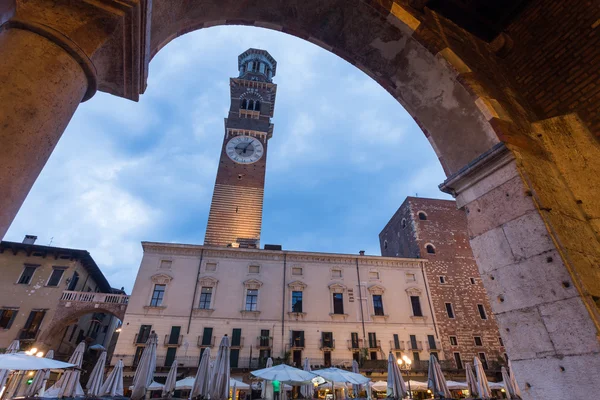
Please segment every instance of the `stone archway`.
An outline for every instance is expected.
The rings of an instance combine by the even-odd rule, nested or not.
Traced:
[[[400,0],[258,1],[240,2],[235,0],[96,2],[69,3],[56,0],[17,1],[16,14],[2,26],[0,37],[0,100],[8,105],[0,116],[1,157],[5,162],[0,175],[0,234],[5,232],[80,101],[91,97],[97,89],[134,100],[144,91],[150,58],[171,40],[190,31],[215,25],[242,24],[273,29],[309,40],[347,60],[373,78],[402,104],[421,126],[449,177],[440,188],[453,194],[467,212],[472,246],[509,354],[528,398],[554,398],[595,393],[593,382],[583,383],[578,378],[599,365],[600,281],[597,265],[600,258],[600,206],[591,187],[600,187],[600,148],[589,130],[600,129],[590,114],[569,114],[579,106],[563,107],[563,114],[552,111],[559,99],[545,107],[532,105],[546,93],[535,94],[513,83],[520,80],[525,87],[528,81],[517,76],[501,59],[521,44],[503,36],[489,45],[422,5],[428,1]],[[530,15],[547,0],[535,0]],[[574,338],[564,326],[577,333]]]

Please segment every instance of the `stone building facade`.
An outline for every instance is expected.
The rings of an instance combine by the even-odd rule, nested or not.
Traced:
[[[473,363],[473,358],[477,356],[492,369],[497,365],[506,361],[505,349],[480,276],[469,242],[466,217],[463,210],[457,209],[455,201],[408,197],[393,216],[379,235],[382,255],[388,257],[413,257],[427,260],[425,267],[436,326],[447,358],[452,359],[457,368],[462,369],[465,362]]]
[[[105,311],[102,307],[94,309],[91,302],[81,302],[76,300],[80,294],[88,298],[103,294],[111,296],[117,291],[111,287],[93,259],[87,251],[39,245],[35,244],[36,237],[28,234],[22,243],[5,241],[0,242],[0,268],[4,276],[0,283],[0,348],[6,348],[15,339],[19,339],[22,349],[34,347],[46,350],[53,349],[57,358],[70,354],[81,340],[85,340],[89,345],[100,344],[108,348],[115,330],[121,322],[115,315]],[[114,298],[122,297],[115,293]]]
[[[286,359],[299,367],[306,356],[314,366],[338,365],[350,367],[353,359],[385,360],[389,351],[417,360],[427,360],[433,351],[443,358],[435,332],[423,268],[425,260],[358,255],[320,253],[143,242],[144,253],[112,361],[122,359],[127,367],[137,364],[149,333],[154,330],[159,336],[158,367],[169,367],[175,358],[182,367],[196,368],[203,348],[212,347],[214,352],[224,334],[232,338],[231,368],[257,368],[269,357]]]

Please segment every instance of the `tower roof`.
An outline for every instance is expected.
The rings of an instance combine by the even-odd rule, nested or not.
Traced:
[[[271,63],[273,71],[273,76],[275,76],[277,63],[273,57],[265,50],[253,48],[250,48],[238,56],[238,71],[242,66],[242,61],[252,54],[262,55],[264,57]]]

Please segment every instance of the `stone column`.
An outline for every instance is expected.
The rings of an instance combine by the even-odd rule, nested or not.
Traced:
[[[443,183],[441,189],[456,196],[458,208],[464,208],[467,214],[471,246],[509,357],[525,399],[596,398],[597,394],[600,366],[600,346],[594,321],[588,312],[585,299],[575,283],[563,251],[557,247],[556,235],[552,231],[533,197],[534,193],[520,174],[518,162],[504,144],[499,144]]]
[[[60,138],[80,102],[91,97],[96,89],[94,66],[77,45],[59,32],[45,25],[12,19],[0,27],[0,189],[0,239],[4,236],[24,200]]]

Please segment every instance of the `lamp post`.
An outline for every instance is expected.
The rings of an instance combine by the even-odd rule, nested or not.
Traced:
[[[409,399],[412,399],[412,393],[410,385],[410,376],[409,378],[411,367],[412,361],[405,355],[403,355],[401,359],[400,357],[397,361],[400,370],[405,371],[408,379],[408,385]]]

